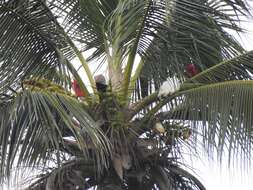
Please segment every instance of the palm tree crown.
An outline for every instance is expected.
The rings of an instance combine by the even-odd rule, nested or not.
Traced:
[[[78,189],[148,189],[181,189],[204,190],[205,188],[199,180],[186,170],[181,161],[184,155],[182,150],[187,147],[193,152],[197,151],[197,147],[202,146],[211,156],[216,152],[221,159],[224,152],[228,152],[230,161],[240,153],[243,160],[251,159],[252,142],[253,76],[253,52],[246,52],[234,37],[229,34],[228,30],[243,32],[239,25],[241,20],[251,14],[246,0],[46,0],[0,0],[0,179],[1,183],[10,178],[11,172],[15,167],[26,167],[35,169],[38,174],[27,183],[25,188],[37,190]],[[106,68],[106,75],[97,75],[91,71],[97,66]]]

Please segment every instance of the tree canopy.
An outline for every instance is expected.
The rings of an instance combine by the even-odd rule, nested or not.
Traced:
[[[241,20],[251,16],[247,0],[0,0],[0,160],[0,183],[9,180],[12,170],[18,167],[26,167],[39,170],[37,175],[27,183],[26,189],[42,190],[73,189],[97,189],[101,190],[120,189],[180,189],[205,190],[203,184],[182,166],[181,160],[184,156],[182,149],[188,146],[192,154],[197,151],[197,147],[202,146],[211,156],[217,153],[221,160],[225,151],[229,153],[228,160],[241,158],[242,162],[251,160],[252,141],[253,77],[253,51],[247,52],[228,31],[245,32],[240,26]],[[106,79],[92,72],[96,64],[107,68]],[[90,56],[86,56],[88,52],[92,52]]]

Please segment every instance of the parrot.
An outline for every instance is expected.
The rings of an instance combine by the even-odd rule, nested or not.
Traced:
[[[198,70],[196,66],[196,65],[191,63],[191,64],[186,65],[186,71],[188,76],[191,77],[192,77],[198,74]]]
[[[98,92],[104,92],[102,93],[106,92],[107,87],[105,77],[102,75],[98,75],[94,77],[96,85]],[[86,96],[85,92],[82,91],[76,79],[74,79],[72,83],[72,88],[74,92],[77,97],[84,97]]]
[[[74,91],[76,96],[79,97],[85,97],[85,94],[81,89],[77,81],[77,80],[74,79],[72,83],[72,88]]]

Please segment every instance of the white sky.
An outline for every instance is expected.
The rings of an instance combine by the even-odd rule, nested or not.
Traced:
[[[241,168],[234,168],[232,167],[229,169],[226,162],[227,157],[224,157],[224,161],[222,167],[221,166],[220,168],[218,163],[214,161],[208,161],[207,157],[202,157],[201,160],[196,159],[193,163],[190,160],[190,164],[192,163],[193,168],[194,168],[196,173],[196,177],[202,182],[207,189],[208,190],[252,190],[253,188],[253,167],[249,168],[249,171],[245,171]]]

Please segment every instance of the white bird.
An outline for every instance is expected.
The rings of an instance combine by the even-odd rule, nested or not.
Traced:
[[[158,94],[159,99],[160,98],[167,97],[167,96],[172,94],[178,90],[179,90],[180,86],[179,83],[176,83],[172,81],[166,80],[168,81],[162,82],[164,83],[160,86]]]

